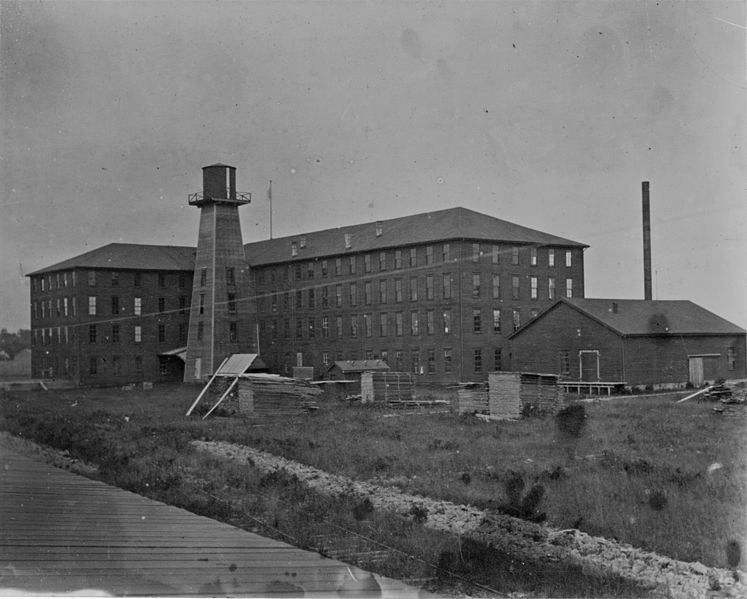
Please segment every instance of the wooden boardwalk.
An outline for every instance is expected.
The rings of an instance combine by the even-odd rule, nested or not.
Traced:
[[[0,595],[43,595],[69,593],[92,595],[140,595],[294,597],[421,597],[429,595],[418,589],[270,539],[70,473],[12,452],[0,446]]]

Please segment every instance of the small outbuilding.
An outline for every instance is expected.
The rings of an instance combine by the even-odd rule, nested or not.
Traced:
[[[689,383],[696,387],[717,379],[734,380],[747,378],[747,331],[690,301],[682,300],[653,300],[562,298],[511,335],[512,368],[517,371],[557,373],[564,381],[624,383],[626,387],[681,388]]]
[[[326,380],[351,380],[360,381],[362,373],[367,372],[388,372],[390,369],[386,362],[380,359],[373,359],[369,360],[343,360],[334,362],[326,371],[325,376]]]

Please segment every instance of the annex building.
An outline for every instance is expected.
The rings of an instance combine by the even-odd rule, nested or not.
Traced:
[[[182,247],[113,243],[28,274],[31,284],[32,375],[38,377],[69,378],[84,386],[172,380],[197,381],[207,379],[229,354],[239,352],[259,353],[271,372],[290,374],[292,366],[313,366],[318,377],[338,360],[384,360],[392,370],[414,372],[426,381],[441,382],[485,379],[489,371],[511,369],[508,336],[560,298],[584,297],[584,250],[587,245],[460,207],[243,244],[237,209],[250,202],[250,195],[235,190],[235,167],[218,164],[203,168],[203,192],[189,195],[188,202],[201,210],[197,247]]]

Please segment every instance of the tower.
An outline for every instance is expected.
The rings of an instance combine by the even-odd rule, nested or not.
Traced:
[[[184,381],[200,381],[211,375],[228,355],[252,351],[256,313],[250,293],[249,266],[245,259],[238,208],[250,202],[250,194],[237,192],[235,188],[235,168],[224,164],[214,164],[203,168],[203,192],[189,195],[188,201],[190,205],[199,207],[201,211],[190,312]]]

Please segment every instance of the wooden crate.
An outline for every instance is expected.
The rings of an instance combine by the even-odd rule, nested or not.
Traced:
[[[361,376],[361,399],[362,403],[376,402],[403,402],[412,401],[414,397],[414,378],[412,374],[399,372],[364,372]]]

